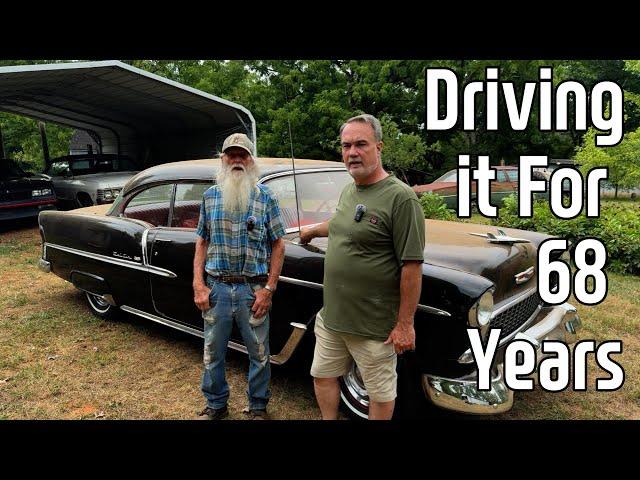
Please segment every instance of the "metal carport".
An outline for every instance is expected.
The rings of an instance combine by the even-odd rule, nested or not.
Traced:
[[[125,154],[137,159],[144,167],[167,162],[201,158],[210,158],[218,153],[225,137],[234,132],[245,132],[255,143],[256,133],[255,120],[249,111],[240,105],[118,61],[97,61],[54,64],[0,67],[0,110],[87,131],[97,143],[103,153]]]

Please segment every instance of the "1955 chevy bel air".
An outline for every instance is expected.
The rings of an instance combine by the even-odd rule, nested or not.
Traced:
[[[397,416],[414,417],[427,413],[433,404],[454,411],[479,414],[500,413],[512,408],[513,392],[507,388],[500,372],[505,347],[515,336],[539,342],[548,338],[573,343],[580,324],[575,308],[568,304],[548,306],[538,296],[535,270],[537,247],[548,235],[505,228],[505,234],[527,240],[521,243],[494,241],[495,226],[426,220],[426,247],[424,253],[422,294],[415,318],[416,350],[399,356]],[[202,337],[203,318],[193,302],[192,271],[198,216],[203,192],[213,184],[220,160],[209,159],[179,162],[152,167],[137,174],[127,183],[113,205],[94,206],[66,212],[50,211],[40,213],[39,226],[43,244],[39,268],[60,276],[85,293],[89,308],[98,317],[109,318],[121,310]],[[257,159],[261,172],[260,181],[277,193],[286,226],[286,256],[278,289],[273,299],[270,341],[272,363],[308,362],[312,354],[314,318],[322,305],[323,262],[328,239],[315,239],[308,245],[297,244],[299,225],[315,224],[331,218],[342,190],[352,180],[342,163],[296,159],[295,179],[290,159]],[[500,347],[493,363],[491,391],[479,391],[476,380],[477,372],[466,329],[478,328],[485,337],[489,328],[501,328]],[[355,365],[341,380],[341,396],[348,412],[361,417],[368,416],[368,395]],[[229,347],[246,352],[238,331],[233,332]],[[259,219],[252,235],[258,240],[266,233]],[[300,211],[298,216],[295,197],[297,191]]]

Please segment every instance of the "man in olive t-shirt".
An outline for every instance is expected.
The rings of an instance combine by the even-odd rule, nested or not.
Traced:
[[[409,187],[384,170],[381,163],[382,135],[379,121],[373,116],[364,114],[350,119],[340,128],[343,159],[354,181],[343,189],[335,214],[328,222],[301,230],[300,243],[307,243],[315,237],[329,236],[324,275],[324,306],[315,319],[316,346],[311,372],[318,402],[324,419],[337,419],[339,399],[339,377],[347,373],[354,359],[358,367],[370,399],[369,419],[390,419],[395,405],[397,379],[396,370],[396,355],[415,348],[415,335],[413,319],[420,295],[425,237],[423,212],[415,194]]]

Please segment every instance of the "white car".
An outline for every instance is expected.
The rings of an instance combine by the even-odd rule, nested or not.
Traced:
[[[88,154],[58,157],[52,160],[45,173],[50,176],[58,199],[65,207],[70,208],[86,207],[98,204],[112,203],[119,194],[126,182],[140,170],[138,166],[130,157],[113,154]]]

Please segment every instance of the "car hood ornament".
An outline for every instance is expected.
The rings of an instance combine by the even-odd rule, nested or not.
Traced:
[[[530,240],[508,236],[503,230],[497,228],[497,235],[489,232],[485,233],[468,233],[471,235],[483,237],[488,239],[490,243],[504,243],[508,244],[521,243],[530,243]]]

